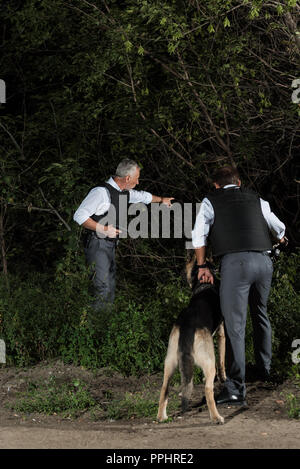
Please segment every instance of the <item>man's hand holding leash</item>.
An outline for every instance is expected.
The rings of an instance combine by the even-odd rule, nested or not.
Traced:
[[[206,267],[206,264],[196,266],[198,267],[198,279],[200,282],[201,283],[209,283],[213,284],[214,282],[214,278],[209,268],[210,267]]]
[[[283,238],[281,238],[277,244],[273,245],[273,247],[270,255],[273,261],[277,261],[275,260],[279,258],[281,252],[284,251],[282,252],[286,251],[286,249],[288,245],[288,239],[285,235]]]
[[[197,248],[195,250],[197,260],[198,274],[198,280],[202,283],[209,283],[213,284],[214,282],[214,278],[206,262],[206,246],[201,246],[203,247]]]

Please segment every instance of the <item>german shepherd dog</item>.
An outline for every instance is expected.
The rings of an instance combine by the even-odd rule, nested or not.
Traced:
[[[219,282],[214,273],[214,284],[200,283],[197,277],[196,259],[194,254],[191,260],[187,262],[186,267],[187,280],[192,289],[192,297],[188,306],[179,315],[170,334],[167,353],[164,364],[164,374],[157,417],[158,421],[163,421],[168,418],[166,410],[168,399],[169,382],[178,365],[181,376],[181,402],[182,412],[187,411],[193,388],[193,374],[194,364],[202,369],[205,379],[205,395],[211,421],[215,423],[224,424],[224,418],[218,413],[214,398],[214,382],[216,371],[213,336],[216,332],[218,336],[219,359],[218,364],[218,376],[221,381],[225,381],[226,377],[225,370],[225,336],[219,298]]]

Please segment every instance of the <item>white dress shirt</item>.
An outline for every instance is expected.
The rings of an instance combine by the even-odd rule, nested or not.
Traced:
[[[194,248],[199,248],[207,245],[207,239],[211,227],[214,222],[214,210],[212,205],[210,201],[206,198],[204,198],[201,204],[200,209],[197,215],[194,227],[192,231],[192,244]],[[271,232],[275,238],[280,239],[284,236],[285,232],[285,226],[276,216],[271,210],[270,206],[268,202],[260,198],[261,207],[263,216]],[[224,186],[224,189],[230,187],[239,187],[231,184],[231,185]]]
[[[88,194],[82,202],[76,211],[73,217],[74,221],[81,225],[90,217],[94,214],[101,215],[105,213],[109,210],[110,204],[110,197],[108,192],[105,187],[94,187]],[[132,189],[129,192],[129,203],[141,203],[147,204],[151,203],[152,199],[152,194],[148,192],[144,191],[139,191]],[[106,182],[116,189],[121,192],[121,190],[117,184],[111,176],[110,179]]]

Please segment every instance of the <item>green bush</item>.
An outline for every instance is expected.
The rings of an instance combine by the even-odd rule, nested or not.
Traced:
[[[87,274],[82,264],[73,262],[73,268],[70,267],[71,259],[67,258],[58,266],[54,277],[44,274],[29,273],[25,278],[18,275],[12,275],[8,277],[9,289],[3,277],[0,282],[0,336],[5,340],[7,353],[7,362],[20,366],[26,365],[57,356],[60,349],[61,341],[63,337],[67,340],[71,331],[79,326],[83,312],[89,300],[88,286],[89,282]]]
[[[99,344],[96,338],[93,330],[88,324],[86,320],[86,310],[83,310],[83,317],[81,322],[77,325],[64,324],[62,328],[61,333],[58,339],[58,355],[65,363],[69,363],[91,369],[101,367]]]
[[[152,372],[160,367],[161,357],[166,344],[162,341],[163,333],[161,327],[163,323],[159,311],[155,307],[151,309],[132,302],[122,301],[122,305],[118,304],[110,321],[101,349],[101,362],[103,366],[109,366],[115,369],[119,370],[128,375],[132,374]]]
[[[96,325],[88,307],[91,299],[89,293],[90,280],[81,256],[68,255],[57,268],[55,277],[51,279],[45,275],[30,275],[25,279],[15,275],[9,278],[10,290],[8,291],[3,281],[0,285],[0,336],[6,343],[8,363],[22,366],[55,357],[61,358],[66,362],[90,368],[108,366],[128,375],[132,374],[151,373],[162,369],[168,342],[168,337],[173,323],[180,311],[189,302],[190,290],[182,282],[180,278],[175,278],[170,272],[166,277],[166,281],[143,291],[141,287],[127,284],[126,292],[119,291],[114,305],[105,316],[99,316]],[[273,330],[273,370],[284,376],[293,364],[291,358],[293,340],[300,337],[299,251],[289,256],[282,254],[274,266],[274,277],[269,302],[269,314]],[[246,356],[248,364],[254,362],[251,322],[248,320],[246,334]]]
[[[282,254],[274,266],[274,271],[272,287],[269,302],[269,314],[273,332],[273,367],[280,374],[286,375],[288,371],[293,365],[291,358],[292,348],[291,346],[294,339],[300,338],[300,279],[299,270],[300,250],[295,251],[297,252],[290,255]]]
[[[120,295],[117,297],[103,342],[100,347],[101,361],[102,366],[110,366],[126,374],[152,373],[162,368],[172,322],[188,299],[188,295],[183,292],[178,280],[174,280],[167,285],[159,285],[156,289],[156,295],[151,297],[151,292],[143,298],[129,300]]]
[[[293,340],[300,337],[300,324],[299,320],[300,310],[300,297],[299,268],[300,252],[298,249],[296,252],[289,255],[281,253],[279,258],[274,261],[274,269],[272,286],[268,303],[268,312],[272,328],[272,350],[273,354],[272,361],[272,367],[279,379],[287,376],[289,370],[293,365],[291,358],[292,349],[291,346]],[[252,326],[250,317],[248,315],[245,340],[246,346],[246,361],[251,364],[255,363],[252,335]]]
[[[10,292],[4,291],[2,282],[0,305],[1,323],[1,334],[4,338],[6,343],[8,358],[18,365],[24,365],[53,355],[56,349],[57,338],[64,319],[63,315],[58,313],[61,311],[61,302],[59,297],[49,288],[49,284],[46,277],[42,276],[38,277],[33,275],[25,281],[15,277],[10,279]]]

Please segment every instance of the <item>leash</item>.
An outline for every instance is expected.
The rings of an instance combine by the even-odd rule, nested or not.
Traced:
[[[273,261],[276,261],[279,257],[281,253],[281,252],[285,252],[289,243],[289,242],[287,237],[284,237],[284,242],[275,244],[272,249],[270,255]]]

